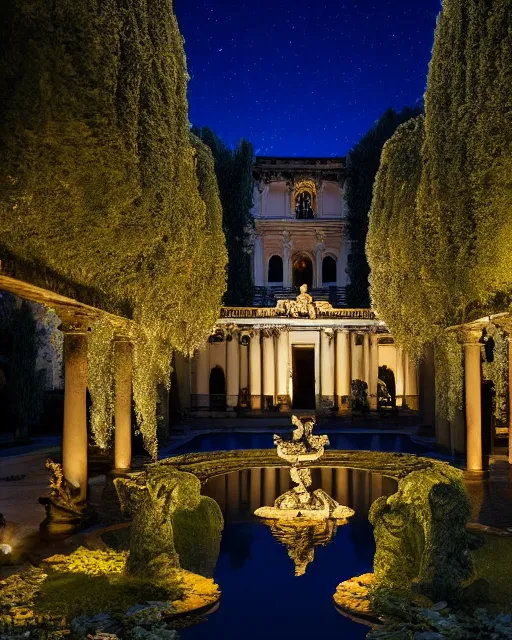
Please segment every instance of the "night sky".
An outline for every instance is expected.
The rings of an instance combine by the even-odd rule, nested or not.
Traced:
[[[189,85],[189,119],[195,126],[209,126],[231,147],[242,137],[252,141],[257,154],[266,155],[343,156],[371,126],[386,108],[414,104],[423,97],[437,14],[440,9],[440,0],[254,0],[250,2],[243,0],[175,0],[175,9],[183,36],[191,79]]]

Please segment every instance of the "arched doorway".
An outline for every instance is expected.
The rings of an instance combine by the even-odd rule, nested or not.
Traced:
[[[294,259],[293,266],[293,283],[296,288],[306,284],[310,290],[313,285],[313,267],[311,259],[305,254]]]
[[[225,410],[226,406],[226,384],[224,370],[218,365],[211,370],[209,382],[210,405],[210,409]]]
[[[393,371],[385,365],[378,366],[378,404],[380,408],[391,408],[396,406],[396,389],[395,376]]]

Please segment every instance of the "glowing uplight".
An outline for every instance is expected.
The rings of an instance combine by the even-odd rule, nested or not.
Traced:
[[[12,548],[9,544],[3,543],[4,544],[0,544],[0,552],[6,555],[10,554],[12,552]]]

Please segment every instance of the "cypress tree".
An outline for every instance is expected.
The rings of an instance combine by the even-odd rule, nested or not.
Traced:
[[[242,139],[232,152],[208,127],[193,130],[211,150],[215,161],[215,166],[223,212],[223,226],[228,254],[227,289],[224,300],[225,305],[243,306],[250,304],[252,299],[252,281],[250,256],[246,249],[248,242],[248,234],[254,223],[251,213],[253,202],[253,184],[252,171],[254,160],[254,154],[252,144]]]
[[[350,283],[347,288],[347,302],[350,307],[370,307],[368,284],[369,268],[365,253],[365,245],[368,228],[368,217],[371,205],[373,185],[378,168],[383,146],[400,124],[418,115],[422,109],[405,107],[399,114],[392,109],[388,109],[352,149],[348,157],[348,171],[345,195],[348,207],[348,233],[352,243],[348,263],[347,272],[350,278]]]
[[[189,353],[206,339],[218,314],[225,287],[225,240],[218,219],[219,205],[212,160],[190,142],[186,92],[188,79],[182,39],[173,10],[172,0],[52,0],[26,0],[2,5],[3,40],[0,49],[0,258],[16,276],[61,292],[93,292],[78,298],[106,310],[123,313],[134,319],[134,395],[139,423],[148,447],[155,456],[155,384],[168,382],[172,350]]]
[[[418,353],[421,344],[443,335],[443,328],[508,308],[511,299],[512,265],[509,256],[512,228],[511,209],[512,201],[512,5],[508,0],[445,0],[437,25],[425,99],[424,137],[421,152],[421,175],[404,176],[400,162],[390,162],[389,154],[407,152],[401,147],[402,131],[398,131],[383,158],[376,181],[368,242],[370,262],[375,271],[372,275],[372,302],[404,345]],[[413,257],[411,268],[416,279],[417,297],[413,300],[406,291],[384,286],[379,279],[378,243],[383,241],[381,222],[387,220],[390,249],[397,255],[408,253]],[[391,261],[389,279],[398,278],[404,265]],[[380,194],[391,186],[392,192],[385,201]],[[407,314],[415,319],[407,326],[405,321]],[[403,192],[407,193],[407,205],[403,201]],[[407,229],[408,235],[400,232],[401,227]]]

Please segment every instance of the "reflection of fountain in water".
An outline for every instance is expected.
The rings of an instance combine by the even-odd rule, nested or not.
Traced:
[[[306,571],[307,565],[314,560],[314,549],[318,546],[326,546],[333,539],[337,529],[337,522],[331,518],[327,520],[311,523],[301,523],[275,520],[271,522],[270,527],[272,534],[277,541],[287,547],[289,557],[292,559],[295,565],[295,576],[303,575]]]
[[[255,510],[255,515],[265,520],[270,527],[273,535],[280,543],[287,547],[289,557],[295,562],[295,576],[303,575],[306,571],[307,565],[314,559],[314,548],[319,545],[325,546],[332,540],[338,525],[346,524],[348,519],[354,515],[354,510],[349,507],[341,505],[326,491],[322,487],[311,491],[312,479],[311,469],[305,465],[320,459],[324,453],[324,447],[330,443],[326,435],[313,435],[314,417],[297,418],[293,416],[292,421],[296,428],[293,432],[291,440],[285,440],[278,436],[274,436],[278,456],[290,463],[290,478],[296,485],[275,499],[273,507],[263,506]],[[330,493],[332,490],[332,470],[322,470],[322,477]],[[280,473],[281,480],[283,469]]]

